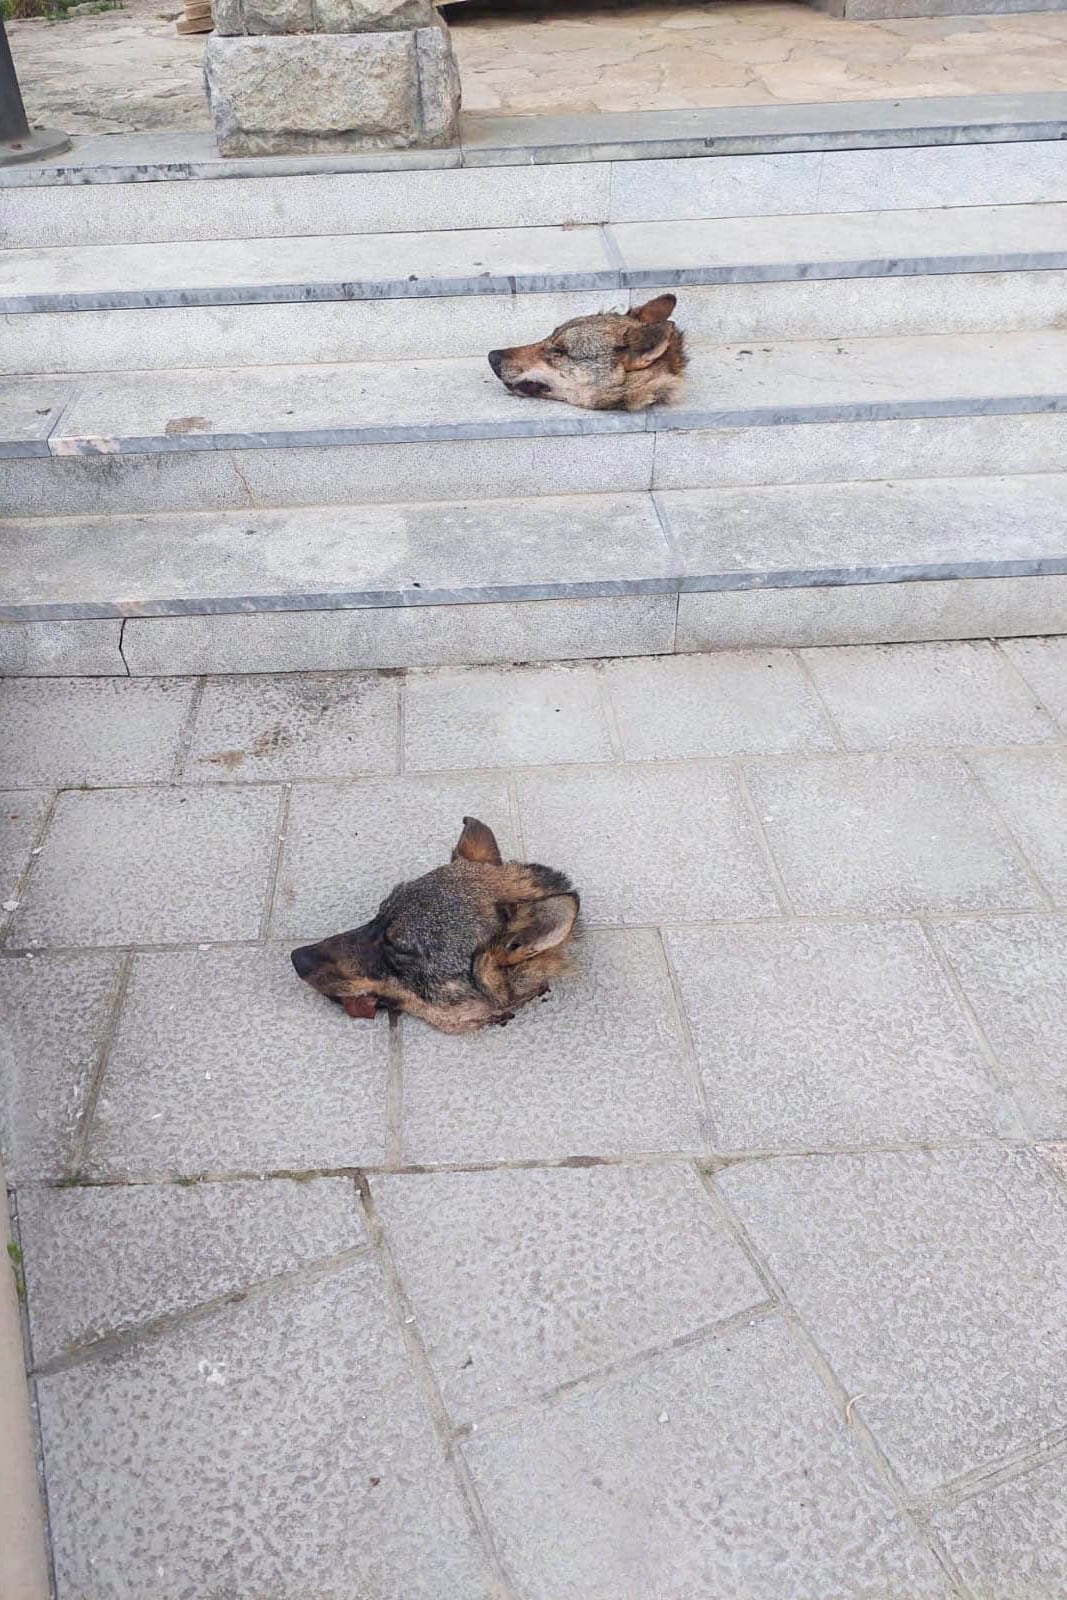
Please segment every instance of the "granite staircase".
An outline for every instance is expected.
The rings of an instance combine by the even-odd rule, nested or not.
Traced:
[[[0,174],[0,670],[10,673],[173,674],[589,657],[760,646],[1067,632],[1067,96],[948,101],[504,125],[451,152],[349,161],[219,161],[197,134],[129,151],[127,139],[88,139],[66,162]],[[508,396],[485,363],[487,349],[540,336],[564,318],[640,300],[671,287],[692,356],[684,399],[642,414],[593,413]]]

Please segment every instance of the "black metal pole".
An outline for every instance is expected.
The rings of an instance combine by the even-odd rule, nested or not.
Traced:
[[[55,130],[30,130],[2,15],[0,15],[0,166],[43,158],[70,148],[70,142],[66,135]]]

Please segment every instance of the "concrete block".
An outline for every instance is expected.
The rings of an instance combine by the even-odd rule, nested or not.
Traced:
[[[520,812],[527,847],[533,858],[566,868],[583,893],[583,912],[591,923],[645,923],[751,917],[776,913],[779,906],[734,778],[727,770],[696,765],[626,767],[519,775],[518,784]],[[708,852],[707,840],[715,839],[715,851]]]
[[[716,1144],[721,1150],[791,1150],[1021,1134],[1025,1131],[1010,1098],[991,1073],[921,930],[905,923],[673,930],[666,936],[707,1094]]]
[[[162,952],[138,955],[101,1094],[89,1150],[89,1166],[94,1175],[115,1178],[352,1167],[384,1160],[387,1023],[357,1024],[298,981],[286,948]]]
[[[16,946],[157,943],[204,939],[249,939],[258,935],[276,836],[278,793],[265,787],[240,789],[168,789],[73,791],[61,795],[49,832],[5,941]]]
[[[462,1445],[506,1567],[522,1573],[527,1600],[612,1600],[624,1596],[902,1594],[945,1600],[950,1591],[942,1572],[897,1513],[866,1459],[850,1439],[818,1379],[780,1321],[765,1321],[663,1356],[484,1429]]]
[[[235,156],[454,144],[458,128],[459,84],[445,24],[423,29],[386,32],[295,34],[234,38],[211,35],[205,50],[205,82],[220,153]]]
[[[142,619],[128,621],[124,634],[124,653],[132,674],[265,672],[460,665],[514,661],[562,660],[664,652],[672,649],[676,600],[673,595],[641,595],[589,599],[319,612],[311,611]]]
[[[185,723],[192,707],[193,683],[161,679],[136,683],[128,679],[26,679],[0,681],[0,742],[10,774],[22,784],[69,788],[165,782],[171,777]]]
[[[74,1157],[74,1138],[86,1106],[88,1090],[116,998],[120,958],[112,954],[40,955],[0,961],[0,1144],[6,1181],[15,1185],[40,1180],[58,1181],[67,1176]]]
[[[478,816],[495,831],[504,857],[516,858],[520,847],[510,821],[506,781],[501,778],[461,778],[417,778],[324,786],[301,786],[292,793],[284,851],[279,870],[273,922],[275,935],[302,943],[361,925],[373,915],[381,900],[397,882],[417,876],[447,862],[466,813]]]
[[[137,1341],[113,1361],[84,1363],[41,1380],[38,1389],[42,1435],[49,1462],[49,1504],[58,1593],[65,1598],[101,1591],[100,1573],[106,1573],[114,1597],[223,1593],[301,1600],[327,1582],[337,1594],[382,1596],[382,1600],[437,1600],[442,1593],[487,1599],[494,1585],[448,1469],[373,1262],[361,1260],[345,1269],[226,1308],[154,1340]]]
[[[1067,1126],[1067,1082],[1062,1068],[1067,1055],[1067,992],[1063,980],[1067,951],[1067,925],[1055,918],[1020,918],[939,924],[935,933],[1024,1112],[1033,1131],[1056,1139]]]
[[[549,765],[576,762],[611,761],[612,749],[595,672],[590,668],[555,667],[445,671],[410,676],[405,688],[405,765],[407,771]]]
[[[27,1269],[27,1299],[35,1365],[163,1317],[169,1317],[367,1242],[354,1186],[346,1179],[319,1179],[300,1183],[283,1181],[182,1186],[165,1184],[63,1189],[24,1187],[19,1196],[19,1228]]]
[[[403,1147],[405,1160],[424,1163],[473,1162],[699,1151],[703,1145],[698,1102],[686,1070],[684,1048],[658,935],[652,930],[620,931],[587,932],[576,951],[575,972],[555,984],[549,997],[522,1010],[505,1029],[492,1028],[472,1036],[442,1037],[419,1023],[403,1023]],[[567,867],[567,858],[548,857],[550,865]]]
[[[343,777],[395,771],[397,763],[397,686],[394,680],[326,674],[303,674],[264,678],[239,676],[210,681],[204,686],[183,771],[185,782],[272,781]]]
[[[0,677],[49,677],[65,674],[81,674],[97,676],[125,676],[126,672],[119,648],[121,621],[0,622]]]
[[[311,33],[340,34],[412,29],[430,26],[435,18],[431,0],[213,0],[212,10],[216,33],[220,36]]]
[[[988,641],[871,646],[863,649],[818,649],[805,651],[805,662],[847,746],[851,750],[941,746],[1043,744],[1059,737],[1051,719]]]
[[[681,759],[833,748],[834,739],[817,699],[795,661],[783,652],[752,652],[608,662],[604,674],[627,760]]]
[[[991,798],[1055,903],[1067,907],[1067,832],[1062,823],[1067,814],[1067,753],[1061,751],[976,754],[968,759],[985,793]]]
[[[948,1480],[1023,1450],[1067,1422],[1067,1399],[1059,1383],[1067,1302],[1067,1248],[1062,1190],[1034,1152],[989,1148],[919,1153],[873,1153],[747,1164],[722,1175],[717,1181],[813,1337],[911,1495],[926,1495]]]
[[[802,914],[1027,909],[1040,904],[1039,896],[1000,819],[957,756],[906,754],[779,760],[747,767],[747,776],[756,811],[795,908]]]
[[[1048,576],[857,584],[840,587],[795,588],[683,594],[678,599],[677,650],[684,651],[783,646],[823,646],[962,639],[1067,631],[1067,577]]]
[[[55,428],[65,408],[77,392],[77,385],[61,379],[32,376],[0,379],[0,458],[48,455],[48,437]]]
[[[457,1421],[537,1397],[567,1382],[682,1337],[763,1301],[763,1288],[737,1245],[710,1207],[707,1194],[691,1168],[661,1166],[480,1172],[384,1177],[371,1183],[392,1253],[449,1414]]]

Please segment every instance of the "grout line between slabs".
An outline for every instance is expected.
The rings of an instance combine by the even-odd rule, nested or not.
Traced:
[[[701,1136],[708,1150],[714,1150],[716,1142],[714,1121],[706,1086],[700,1067],[689,1018],[677,973],[672,960],[669,946],[662,927],[656,929],[660,954],[667,983],[671,1004],[682,1040],[685,1073],[693,1093],[698,1112]]]
[[[1038,897],[1039,905],[1031,910],[1046,910],[1055,908],[1055,899],[1035,867],[1017,832],[1013,822],[982,780],[981,776],[968,758],[981,752],[964,750],[957,752],[961,764],[966,772],[974,789],[989,807],[998,823],[1009,846]],[[1052,752],[1062,747],[1052,744],[1041,746],[1018,746],[1008,752],[1019,754],[1032,750]]]
[[[176,785],[183,781],[185,774],[185,764],[192,744],[196,723],[207,684],[206,676],[194,679],[190,702],[179,736],[171,773],[171,782]]]
[[[46,804],[23,869],[16,881],[10,898],[15,902],[15,910],[8,912],[0,908],[0,947],[6,945],[8,936],[13,931],[15,920],[31,885],[34,868],[45,847],[48,835],[62,791],[55,789]]]
[[[602,715],[606,726],[614,760],[617,763],[625,762],[625,752],[624,743],[607,677],[606,665],[602,660],[594,664],[594,673],[597,684],[599,701]]]
[[[402,1017],[390,1012],[388,1019],[386,1097],[385,1110],[386,1134],[386,1164],[390,1169],[403,1167],[403,1038]]]
[[[276,818],[276,833],[268,873],[258,939],[254,943],[260,944],[269,940],[276,908],[277,889],[288,831],[292,788],[292,783],[284,783],[281,787]]]
[[[1062,1457],[1067,1449],[1067,1428],[1060,1428],[1037,1442],[1023,1447],[993,1463],[986,1464],[940,1486],[923,1501],[924,1514],[933,1517],[955,1509],[959,1505],[1021,1478]]]
[[[869,1426],[857,1414],[854,1403],[858,1396],[850,1396],[755,1244],[738,1214],[709,1174],[701,1172],[700,1177],[716,1212],[745,1255],[767,1293],[783,1316],[796,1344],[800,1347],[846,1429],[852,1431],[863,1453],[881,1480],[901,1517],[907,1522],[919,1543],[928,1551],[949,1581],[958,1600],[974,1600],[960,1574],[940,1540],[934,1534],[925,1516],[910,1503],[894,1469]]]
[[[999,638],[991,638],[989,642],[998,656],[1009,672],[1024,688],[1033,699],[1038,708],[1043,711],[1059,734],[1061,739],[1067,738],[1067,726],[1055,713],[1032,683],[1023,668],[1005,648],[1006,641]]]
[[[303,1264],[291,1271],[275,1273],[228,1290],[187,1307],[129,1326],[76,1349],[69,1350],[45,1360],[34,1368],[33,1377],[40,1379],[119,1353],[146,1339],[158,1338],[186,1325],[203,1321],[226,1307],[264,1298],[276,1291],[299,1286],[344,1269],[360,1259],[371,1257],[372,1249],[368,1242],[346,1248]]]
[[[396,680],[395,720],[396,742],[396,755],[395,770],[398,777],[406,776],[407,753],[406,749],[407,695],[408,684],[406,674]]]
[[[739,759],[729,763],[742,803],[750,822],[759,852],[784,915],[795,921],[797,913],[783,875],[774,856],[748,782],[745,760]]]
[[[805,648],[793,648],[788,652],[795,661],[802,676],[810,688],[823,714],[836,751],[845,754],[852,754],[847,744],[807,658]]]
[[[549,1407],[573,1393],[597,1388],[616,1377],[637,1371],[661,1357],[730,1335],[739,1329],[757,1324],[780,1314],[778,1304],[769,1299],[757,1302],[715,1322],[698,1327],[662,1344],[649,1346],[596,1369],[589,1370],[520,1401],[491,1410],[457,1428],[456,1437],[459,1442],[497,1426],[505,1426],[532,1408]]]
[[[1018,1120],[1019,1127],[1033,1140],[1040,1138],[1040,1132],[1025,1103],[1002,1064],[941,940],[937,936],[934,926],[926,918],[918,918],[917,924],[945,980],[991,1074],[1004,1093]]]
[[[421,1391],[446,1461],[453,1473],[458,1491],[498,1587],[499,1600],[519,1600],[500,1559],[491,1530],[466,1461],[456,1447],[456,1432],[435,1377],[413,1311],[402,1282],[368,1180],[360,1173],[354,1180],[362,1206],[372,1246],[417,1385]]]
[[[121,958],[116,973],[109,1011],[90,1075],[81,1112],[71,1143],[71,1151],[66,1173],[68,1178],[79,1178],[83,1173],[92,1134],[98,1102],[113,1044],[117,1034],[135,959],[134,951],[127,950]]]

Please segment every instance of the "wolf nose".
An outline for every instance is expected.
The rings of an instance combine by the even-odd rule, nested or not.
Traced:
[[[297,974],[301,978],[306,980],[319,964],[320,958],[314,946],[306,946],[295,949],[291,954],[292,963]]]
[[[501,375],[501,369],[506,352],[503,350],[491,350],[488,355],[488,361],[495,375],[499,378]]]

